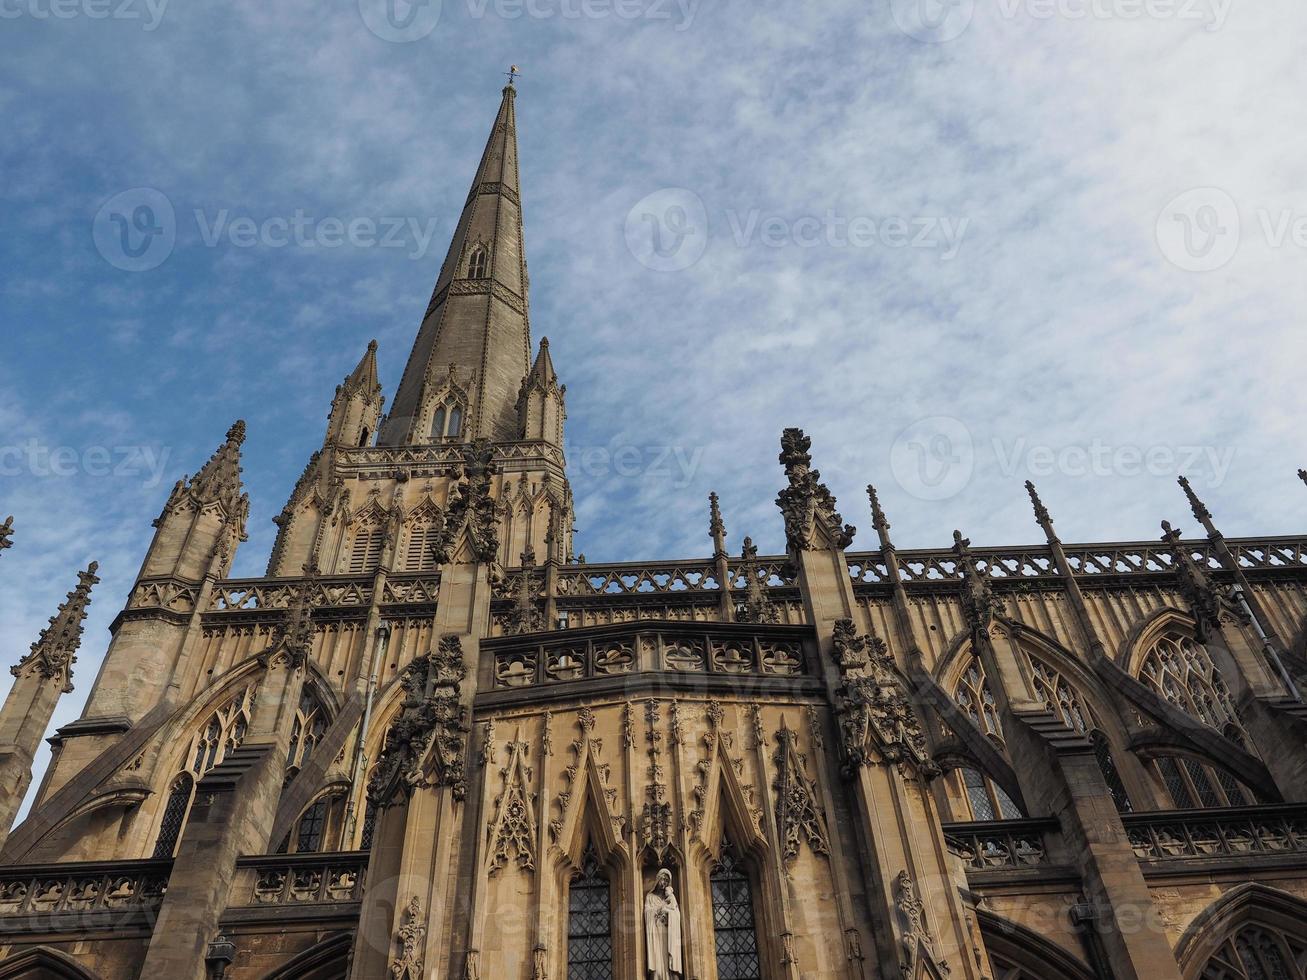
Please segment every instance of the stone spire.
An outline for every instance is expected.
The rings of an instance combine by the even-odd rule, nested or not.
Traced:
[[[100,581],[96,574],[99,564],[93,561],[84,572],[79,572],[79,584],[66,598],[30,650],[10,671],[16,677],[21,677],[30,672],[38,672],[43,678],[61,680],[65,694],[72,690],[71,669],[81,639],[92,587]]]
[[[376,357],[378,346],[375,339],[369,343],[365,353],[355,368],[336,389],[329,415],[328,427],[324,444],[351,447],[368,445],[379,424],[384,398],[378,376]]]
[[[1053,520],[1047,508],[1040,497],[1035,486],[1032,481],[1026,480],[1025,486],[1031,501],[1037,521],[1050,543],[1058,539],[1053,526]]]
[[[567,387],[560,385],[552,362],[548,338],[542,338],[536,359],[529,373],[522,383],[517,398],[516,406],[520,437],[530,440],[541,439],[561,446],[563,441],[563,423],[566,417],[564,400]]]
[[[0,552],[12,546],[13,519],[10,515],[0,527]]]
[[[240,450],[246,436],[246,423],[242,420],[237,420],[228,431],[224,442],[198,472],[192,478],[183,478],[175,487],[167,508],[172,509],[181,497],[188,497],[198,504],[221,503],[230,516],[246,506],[241,481]]]
[[[519,439],[516,401],[529,368],[530,346],[527,273],[524,253],[514,106],[516,91],[511,83],[503,89],[502,101],[384,429],[382,445],[438,442],[442,437],[464,442],[481,437],[499,441]],[[457,406],[462,422],[458,432],[432,433],[432,425],[442,404],[448,420]]]
[[[882,550],[894,548],[893,544],[889,536],[891,525],[886,516],[880,503],[878,493],[874,485],[868,484],[866,488],[871,508],[874,528],[878,536]]]

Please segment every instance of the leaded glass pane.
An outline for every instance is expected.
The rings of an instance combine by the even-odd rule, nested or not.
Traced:
[[[609,881],[591,849],[587,848],[583,858],[580,872],[572,878],[569,891],[568,910],[568,980],[610,980],[613,976],[613,946],[611,926],[611,897]]]
[[[713,911],[714,935],[718,980],[760,980],[760,969],[750,880],[738,863],[728,841],[723,841],[720,858],[710,873],[710,882]]]

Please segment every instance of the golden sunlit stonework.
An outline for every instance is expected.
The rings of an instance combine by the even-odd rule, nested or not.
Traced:
[[[1044,542],[1025,546],[898,549],[872,487],[870,550],[859,550],[800,430],[781,433],[776,483],[788,550],[768,557],[744,537],[734,558],[720,501],[709,501],[704,558],[588,565],[572,554],[573,503],[563,454],[564,398],[547,340],[532,348],[518,176],[514,88],[509,84],[389,413],[371,345],[333,398],[326,434],[282,510],[266,577],[230,578],[249,512],[239,466],[245,426],[238,422],[202,470],[173,487],[80,719],[59,729],[29,816],[12,826],[58,697],[68,689],[96,567],[92,566],[25,657],[0,719],[0,977],[334,980],[797,980],[800,976],[860,980],[1204,980],[1307,977],[1307,609],[1307,537],[1226,540],[1187,483],[1182,488],[1204,534],[1186,539],[1168,524],[1158,542],[1063,544],[1034,486],[1027,485]]]

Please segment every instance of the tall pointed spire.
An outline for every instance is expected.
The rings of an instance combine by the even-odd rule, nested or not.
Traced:
[[[235,513],[242,502],[243,492],[241,479],[240,450],[246,435],[246,423],[242,420],[237,420],[228,431],[224,442],[197,473],[191,478],[180,481],[174,491],[174,499],[180,494],[188,495],[198,503],[218,502],[224,505],[229,513]]]
[[[391,445],[485,438],[497,441],[520,439],[516,402],[530,365],[528,282],[523,243],[513,84],[504,86],[501,103],[383,433],[382,444]],[[455,408],[460,424],[451,431]]]
[[[17,678],[30,671],[38,671],[44,679],[56,678],[61,681],[65,692],[71,691],[71,669],[83,632],[83,626],[90,600],[91,587],[101,581],[96,575],[98,563],[92,562],[84,572],[79,572],[79,582],[74,591],[68,593],[66,598],[30,650],[10,671]]]

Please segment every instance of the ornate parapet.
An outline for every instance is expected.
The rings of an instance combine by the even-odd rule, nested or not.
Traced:
[[[165,895],[172,864],[171,860],[70,863],[0,868],[0,943],[5,936],[58,931],[87,932],[112,931],[138,924],[151,925]]]
[[[1025,870],[1049,865],[1049,837],[1058,833],[1059,825],[1055,819],[1023,819],[1017,820],[953,823],[943,825],[945,840],[950,852],[962,861],[969,874],[979,872]]]
[[[359,902],[362,897],[363,885],[369,854],[365,851],[256,856],[239,859],[230,902],[233,907],[262,908],[273,906],[337,905]]]
[[[1183,864],[1193,871],[1197,861],[1203,866],[1236,864],[1241,868],[1253,863],[1290,863],[1298,867],[1307,866],[1307,805],[1289,804],[1219,809],[1190,810],[1124,814],[1122,820],[1135,854],[1146,866],[1145,871],[1165,871],[1168,864]]]
[[[1209,539],[1182,540],[1177,547],[1159,542],[1112,542],[1063,545],[1070,571],[1083,587],[1126,585],[1137,582],[1176,582],[1182,564],[1176,550],[1181,549],[1220,583],[1228,575]],[[1055,587],[1061,578],[1046,547],[1039,546],[970,547],[970,556],[977,573],[987,579],[996,590],[1044,585]],[[1242,570],[1251,578],[1266,575],[1307,573],[1307,536],[1230,539],[1226,541]],[[963,576],[964,563],[953,549],[896,550],[898,575],[908,589],[955,589]],[[884,552],[848,552],[848,571],[858,590],[874,591],[881,586],[887,591],[892,584]]]
[[[541,634],[529,642],[523,638],[503,637],[481,643],[491,675],[480,689],[511,690],[546,687],[569,682],[596,681],[639,674],[657,674],[665,677],[794,678],[809,675],[815,656],[812,632],[804,627],[759,627],[746,625],[661,623],[644,626],[637,624]]]

